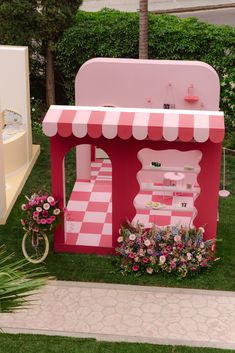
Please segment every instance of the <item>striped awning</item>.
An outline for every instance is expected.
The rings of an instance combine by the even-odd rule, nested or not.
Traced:
[[[222,112],[210,111],[173,110],[155,109],[114,108],[102,107],[64,106],[51,106],[48,111],[43,121],[43,130],[46,135],[51,137],[57,134],[63,137],[67,137],[71,135],[81,138],[87,136],[96,139],[102,136],[108,139],[113,139],[116,137],[126,140],[132,137],[138,140],[150,139],[155,141],[160,140],[172,141],[179,140],[185,142],[194,141],[202,143],[208,140],[217,143],[222,141],[224,137],[224,116]]]

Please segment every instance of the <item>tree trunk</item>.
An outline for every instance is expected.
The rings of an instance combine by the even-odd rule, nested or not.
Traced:
[[[48,108],[51,105],[55,104],[55,90],[54,71],[54,66],[53,47],[53,42],[49,40],[47,44],[46,51],[46,99]]]
[[[139,12],[140,10],[139,23],[139,59],[148,59],[148,0],[140,0],[140,4],[139,2],[140,7]]]

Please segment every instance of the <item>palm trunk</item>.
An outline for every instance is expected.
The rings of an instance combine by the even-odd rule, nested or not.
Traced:
[[[46,53],[46,99],[48,108],[51,105],[55,104],[55,90],[54,71],[54,66],[53,47],[53,42],[49,40],[47,44]]]
[[[139,23],[139,59],[148,59],[148,0],[140,0],[140,7],[139,12],[140,10]]]

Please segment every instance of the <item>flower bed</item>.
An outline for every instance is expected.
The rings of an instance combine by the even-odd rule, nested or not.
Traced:
[[[119,245],[116,250],[119,255],[118,266],[122,273],[134,273],[138,274],[145,273],[151,274],[161,272],[165,272],[175,274],[181,278],[200,272],[205,269],[210,268],[215,261],[218,260],[215,256],[215,246],[214,241],[210,240],[204,241],[203,236],[204,228],[200,227],[199,229],[173,226],[168,226],[164,228],[154,225],[149,229],[145,229],[143,225],[139,223],[135,225],[128,222],[121,226],[120,233],[118,240]]]

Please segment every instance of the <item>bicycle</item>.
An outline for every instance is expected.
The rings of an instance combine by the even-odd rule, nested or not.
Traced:
[[[26,230],[25,228],[26,232],[23,237],[22,242],[22,251],[25,258],[30,262],[34,264],[37,264],[43,262],[46,258],[49,252],[49,241],[47,236],[45,232],[42,230],[40,232],[36,232],[32,230]]]

